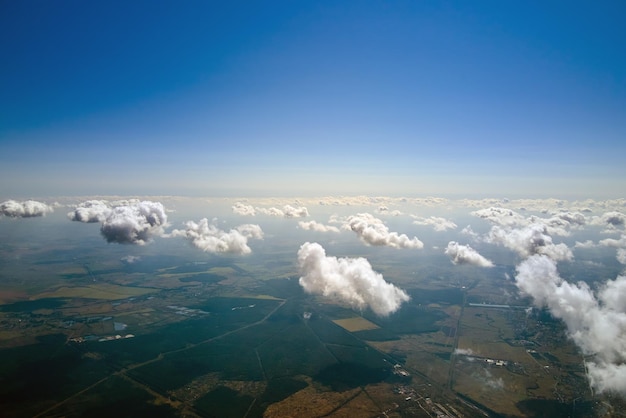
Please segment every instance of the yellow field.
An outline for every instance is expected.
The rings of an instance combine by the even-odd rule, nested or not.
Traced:
[[[54,298],[82,298],[99,299],[112,300],[123,299],[135,296],[139,296],[157,291],[157,289],[153,289],[125,286],[121,286],[103,283],[94,285],[71,287],[61,287],[53,291],[41,293],[31,299]]]
[[[358,331],[367,330],[378,329],[379,327],[375,324],[361,317],[354,317],[350,318],[334,320],[333,322],[338,325],[350,332],[354,332]]]

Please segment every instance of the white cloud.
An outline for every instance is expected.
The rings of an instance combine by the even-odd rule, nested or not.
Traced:
[[[622,235],[619,239],[614,239],[610,238],[601,240],[599,241],[599,245],[609,247],[622,248],[626,247],[626,235]]]
[[[574,247],[577,248],[582,248],[584,249],[593,248],[597,246],[592,240],[587,240],[583,242],[576,241]]]
[[[68,218],[73,221],[77,221],[87,223],[103,222],[111,212],[111,208],[108,202],[101,200],[89,200],[81,203],[71,212],[67,214]]]
[[[280,208],[273,207],[267,208],[263,208],[257,207],[256,210],[259,214],[260,213],[267,215],[288,218],[297,218],[310,216],[309,215],[307,208],[303,206],[292,206],[287,204]]]
[[[466,349],[458,348],[456,349],[455,349],[453,354],[455,355],[459,355],[470,356],[474,355],[474,351],[468,348]]]
[[[101,226],[101,233],[108,242],[113,242],[125,244],[134,244],[143,245],[147,242],[154,236],[161,236],[164,232],[163,228],[167,225],[167,217],[164,207],[160,202],[144,201],[127,205],[114,207],[105,218]]]
[[[132,264],[140,260],[142,258],[138,256],[128,255],[129,256],[122,257],[121,260],[122,261],[125,263],[130,264]]]
[[[476,240],[479,238],[479,234],[478,234],[475,232],[473,230],[470,225],[468,225],[459,232],[462,233],[460,234],[469,236],[472,240]]]
[[[264,234],[260,226],[256,224],[243,224],[236,227],[235,229],[242,234],[246,238],[258,239],[260,240],[264,238]]]
[[[626,224],[626,215],[620,212],[616,211],[610,211],[605,213],[600,216],[594,216],[591,220],[590,224],[595,225],[604,226],[608,232],[613,232],[620,229],[623,229]]]
[[[525,293],[531,296],[538,307],[547,307],[554,316],[563,320],[567,327],[569,336],[581,349],[585,355],[592,356],[592,360],[587,360],[587,369],[591,385],[599,392],[610,391],[626,392],[626,276],[619,276],[616,280],[605,283],[595,295],[586,283],[571,284],[560,277],[554,260],[544,255],[537,254],[526,259],[517,267],[516,284]]]
[[[428,218],[419,217],[415,216],[411,216],[416,220],[412,223],[418,225],[432,226],[435,231],[440,232],[457,228],[457,225],[453,222],[444,218],[432,216]]]
[[[386,282],[381,274],[374,271],[368,261],[364,258],[339,258],[326,255],[324,248],[317,243],[311,243],[307,242],[301,246],[298,252],[298,263],[301,275],[299,282],[306,292],[332,298],[348,304],[354,308],[362,310],[368,307],[379,316],[386,316],[398,310],[402,303],[410,299],[406,293],[392,284]]]
[[[386,206],[379,206],[376,212],[381,215],[394,216],[399,216],[403,214],[402,212],[396,209],[397,210],[391,210]]]
[[[599,241],[598,245],[602,246],[609,247],[617,248],[616,259],[622,264],[626,264],[626,235],[621,235],[620,239],[616,239],[610,238]]]
[[[509,227],[524,226],[528,224],[528,220],[523,216],[512,210],[499,207],[489,207],[491,208],[481,209],[470,213],[473,215],[485,219],[496,225]]]
[[[454,241],[450,241],[444,253],[450,257],[453,264],[468,264],[483,267],[493,267],[493,263],[481,255],[475,250],[468,245],[461,245]]]
[[[382,221],[368,213],[360,213],[360,214],[349,216],[344,224],[344,228],[354,231],[366,245],[381,246],[386,246],[394,248],[408,248],[419,249],[423,248],[423,244],[416,236],[411,239],[406,235],[395,232],[390,232],[386,225]]]
[[[240,202],[236,202],[232,207],[233,212],[239,215],[246,216],[255,216],[256,212],[253,206],[244,204]]]
[[[580,230],[586,223],[586,218],[582,213],[574,212],[561,211],[555,213],[549,218],[543,218],[532,216],[528,218],[529,224],[536,223],[545,225],[548,234],[550,235],[569,236],[571,230]]]
[[[23,201],[19,202],[14,200],[9,200],[4,202],[0,203],[0,215],[18,218],[33,217],[39,217],[44,216],[48,213],[53,212],[53,207],[44,203],[32,200]]]
[[[206,252],[213,253],[229,253],[242,255],[251,253],[251,249],[248,245],[248,239],[252,238],[259,239],[263,239],[263,232],[259,225],[247,224],[241,225],[227,232],[217,228],[214,224],[210,223],[207,218],[203,218],[197,223],[193,221],[189,221],[185,223],[185,230],[176,230],[172,231],[171,236],[182,236],[191,241],[194,246]]]
[[[545,225],[535,223],[518,229],[503,228],[496,225],[492,227],[487,237],[487,242],[502,245],[518,253],[521,257],[525,258],[535,254],[544,254],[555,260],[570,260],[574,257],[571,251],[564,243],[554,244],[550,236]]]
[[[338,233],[340,232],[339,228],[335,227],[336,226],[322,224],[313,220],[311,221],[299,221],[298,224],[301,229],[306,230],[320,232],[331,232]]]

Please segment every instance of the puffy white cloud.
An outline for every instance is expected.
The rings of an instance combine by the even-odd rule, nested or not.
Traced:
[[[532,297],[536,306],[547,307],[554,316],[563,320],[567,327],[569,336],[581,349],[585,355],[592,356],[592,359],[587,361],[587,369],[591,385],[599,392],[612,391],[626,392],[626,276],[619,276],[616,280],[605,283],[595,295],[586,283],[571,284],[559,276],[555,261],[547,256],[536,254],[523,261],[517,268],[516,283],[520,290]]]
[[[447,230],[456,229],[457,225],[453,222],[444,218],[432,216],[428,218],[419,217],[415,216],[411,216],[416,220],[412,223],[418,225],[432,226],[435,231],[442,232]]]
[[[423,243],[416,237],[410,238],[405,234],[399,234],[396,232],[390,232],[388,228],[382,221],[368,213],[360,213],[360,214],[349,216],[344,224],[344,228],[354,231],[366,245],[381,246],[386,246],[394,248],[408,248],[419,249],[423,248]]]
[[[298,224],[301,229],[306,230],[320,232],[332,232],[336,233],[340,232],[339,228],[335,227],[336,226],[322,224],[313,220],[311,221],[299,221]]]
[[[246,216],[255,216],[256,212],[253,206],[244,204],[240,202],[236,202],[232,207],[233,212],[239,215]]]
[[[479,234],[478,234],[475,232],[473,230],[470,225],[468,225],[459,232],[462,233],[460,234],[469,236],[471,239],[476,240],[479,238]]]
[[[403,214],[402,212],[396,209],[397,210],[391,210],[386,206],[379,206],[377,210],[376,211],[378,214],[390,216],[399,216]]]
[[[470,213],[473,215],[485,219],[496,225],[509,227],[524,226],[528,224],[528,220],[523,216],[512,210],[499,207],[489,207],[491,208],[481,209]]]
[[[332,298],[348,304],[354,308],[362,310],[368,307],[379,316],[386,316],[398,310],[403,302],[407,302],[410,298],[404,291],[385,281],[382,275],[374,271],[368,261],[364,258],[339,258],[326,255],[324,248],[317,243],[311,243],[307,242],[301,246],[298,252],[298,264],[301,275],[299,282],[306,292]]]
[[[594,225],[604,226],[608,232],[611,232],[619,229],[623,229],[626,224],[626,215],[620,212],[616,211],[610,211],[605,213],[600,216],[595,216],[592,218],[590,223]]]
[[[549,218],[543,218],[532,216],[528,218],[528,224],[536,223],[544,225],[548,234],[550,235],[569,236],[572,229],[581,229],[586,223],[586,218],[582,213],[561,211],[555,213]]]
[[[269,208],[265,208],[257,207],[256,210],[259,214],[260,213],[267,215],[288,218],[297,218],[310,216],[309,215],[307,208],[303,206],[292,206],[287,204],[280,208],[273,207]]]
[[[611,238],[605,239],[599,241],[599,245],[607,247],[623,248],[626,247],[626,235],[622,235],[619,239],[615,239]]]
[[[526,217],[510,209],[499,207],[492,207],[472,212],[472,215],[485,219],[498,226],[511,229],[523,227],[535,224],[542,225],[548,235],[569,236],[572,229],[580,229],[586,224],[587,220],[585,216],[579,212],[571,212],[562,210],[553,212],[550,218],[544,218],[532,215],[533,216]],[[545,214],[549,210],[544,210]]]
[[[454,241],[450,241],[444,253],[449,256],[453,264],[468,264],[483,267],[493,267],[493,263],[481,255],[475,250],[468,245],[461,245]]]
[[[48,213],[53,212],[53,207],[41,202],[32,200],[22,201],[9,200],[4,202],[0,203],[0,215],[18,218],[33,217],[39,217],[44,216]]]
[[[134,244],[143,245],[147,242],[154,236],[161,236],[164,232],[164,227],[167,226],[167,216],[164,208],[162,204],[158,202],[146,201],[113,207],[106,217],[102,222],[101,229],[101,233],[108,242],[113,242],[125,244]]]
[[[576,241],[574,247],[577,248],[582,248],[584,249],[593,248],[597,246],[592,240],[587,240],[583,242]]]
[[[227,232],[218,228],[213,224],[209,222],[207,218],[203,218],[197,223],[193,221],[189,221],[185,223],[185,230],[176,230],[172,231],[171,236],[182,236],[191,241],[194,246],[206,252],[213,253],[229,253],[242,255],[251,253],[251,249],[248,245],[248,239],[252,238],[259,239],[263,239],[263,232],[259,225],[247,224],[241,225]]]
[[[88,223],[103,222],[111,212],[112,210],[108,202],[101,200],[91,200],[80,203],[73,211],[68,213],[67,215],[70,220]]]
[[[246,238],[258,239],[260,240],[264,238],[264,234],[260,226],[256,224],[243,224],[236,227],[235,230],[242,234]]]
[[[564,243],[554,244],[551,237],[547,232],[547,226],[535,223],[518,229],[503,228],[496,225],[491,228],[487,238],[487,242],[502,245],[518,253],[520,256],[525,258],[535,254],[544,254],[555,260],[570,260],[574,257],[571,251]]]
[[[618,261],[622,264],[626,264],[626,235],[622,235],[619,239],[615,239],[611,238],[605,239],[599,241],[598,245],[608,247],[612,247],[617,248],[616,257]]]

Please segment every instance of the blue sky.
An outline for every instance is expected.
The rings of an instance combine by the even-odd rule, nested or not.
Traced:
[[[295,196],[336,194],[567,197],[622,197],[626,186],[626,32],[624,2],[251,2],[71,2],[26,1],[1,3],[0,8],[0,182],[4,198],[88,194],[270,195]]]

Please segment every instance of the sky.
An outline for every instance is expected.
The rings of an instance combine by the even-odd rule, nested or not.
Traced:
[[[611,198],[622,197],[626,186],[626,30],[626,3],[619,1],[591,2],[412,1],[314,2],[151,2],[20,1],[0,3],[0,192],[3,199],[64,195],[309,196],[359,194],[401,196]]]

